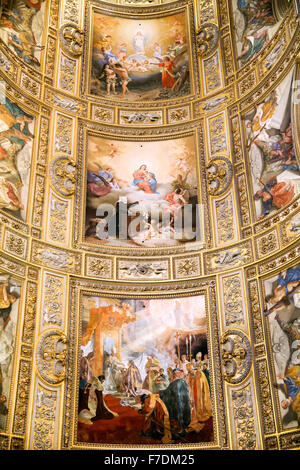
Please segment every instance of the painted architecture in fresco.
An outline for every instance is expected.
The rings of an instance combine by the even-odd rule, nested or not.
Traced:
[[[40,55],[44,47],[41,43],[43,30],[44,14],[46,4],[45,0],[3,0],[1,3],[2,8],[0,20],[0,37],[7,46],[20,58],[28,65],[36,67],[40,67]]]
[[[29,188],[30,168],[34,135],[34,117],[25,111],[12,99],[5,95],[5,90],[0,89],[0,94],[0,209],[4,209],[9,213],[25,220]]]
[[[272,36],[276,31],[278,27],[277,21],[274,14],[271,0],[233,0],[236,33],[239,65],[243,65],[253,58],[256,54],[262,50],[264,46],[268,43]]]
[[[300,420],[300,353],[299,349],[300,339],[300,264],[296,264],[279,275],[273,277],[265,282],[266,301],[268,310],[265,313],[268,317],[275,368],[278,393],[279,396],[283,427],[288,428],[298,427]]]
[[[213,440],[213,427],[206,325],[205,300],[203,296],[177,299],[145,300],[115,300],[96,297],[84,297],[81,348],[78,415],[78,440],[91,443],[154,444],[209,442]],[[161,311],[165,312],[162,318]]]
[[[18,308],[20,293],[20,285],[12,279],[6,274],[0,273],[0,431],[5,429],[8,407],[10,396],[10,388],[12,376],[13,356],[17,321],[18,319]]]
[[[157,19],[145,20],[139,20],[111,17],[96,13],[94,13],[94,28],[90,92],[95,95],[131,101],[148,101],[160,99],[167,99],[190,94],[189,57],[189,40],[186,15],[182,13]]]
[[[111,245],[132,247],[137,246],[153,247],[166,246],[176,246],[195,239],[195,231],[197,214],[198,192],[195,141],[193,136],[164,141],[140,142],[108,140],[102,137],[90,136],[88,148],[87,180],[86,230],[85,235],[87,241]],[[139,214],[142,223],[137,228],[137,233],[132,233],[128,226],[128,237],[121,235],[117,226],[115,236],[109,232],[106,238],[102,237],[104,220],[98,211],[110,204],[118,211],[120,206],[124,201],[124,197],[128,204],[128,224],[133,221]],[[191,212],[191,224],[186,228],[175,237],[176,223],[187,211],[188,204]]]
[[[251,175],[253,184],[256,210],[257,217],[261,219],[290,203],[300,193],[300,180],[299,163],[295,153],[291,118],[294,69],[286,78],[262,103],[258,104],[251,115],[246,116],[245,122],[247,137],[247,148],[250,157]]]

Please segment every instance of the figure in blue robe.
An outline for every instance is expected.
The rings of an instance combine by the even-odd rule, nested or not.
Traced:
[[[244,61],[248,61],[253,56],[260,52],[264,46],[266,42],[266,38],[264,37],[253,37],[253,41],[251,41],[248,36],[245,40],[244,38],[244,44],[242,53],[240,57],[241,59],[242,57]]]
[[[19,37],[15,34],[12,33],[10,36],[10,41],[17,55],[23,59],[28,65],[40,65],[38,59],[31,54],[30,55],[26,49],[25,49],[23,44]]]
[[[108,182],[114,178],[113,174],[109,171],[100,169],[98,172],[98,173],[87,170],[87,182],[90,183],[104,183],[103,179],[107,182]]]
[[[159,194],[156,191],[157,182],[154,174],[152,173],[150,173],[152,178],[148,181],[147,181],[153,193]],[[138,186],[138,183],[145,181],[143,180],[145,179],[135,178],[134,177],[133,184],[134,186]]]
[[[287,270],[285,277],[281,276],[277,282],[277,286],[285,287],[285,291],[287,296],[289,294],[288,285],[289,283],[294,282],[300,282],[300,264],[298,264],[295,268],[291,268]],[[291,297],[290,299],[293,303],[294,299],[295,298]]]
[[[138,170],[134,172],[133,177],[134,175],[133,186],[137,186],[141,189],[142,189],[149,194],[152,190],[152,193],[159,194],[156,192],[157,182],[156,177],[154,173],[148,171],[146,165],[141,165],[141,166]],[[148,178],[150,174],[151,178]],[[147,172],[147,176],[146,178],[146,174]],[[150,191],[149,189],[150,186]]]
[[[27,114],[16,104],[11,101],[7,97],[1,98],[1,102],[15,119],[21,116],[25,118],[25,125],[21,131],[21,125],[18,121],[10,128],[14,128],[22,132],[26,136],[33,138],[33,134],[30,132],[28,123],[33,121],[33,116]],[[23,148],[26,142],[19,137],[14,136],[10,136],[9,139],[12,143],[16,143]]]
[[[292,398],[292,399],[294,402],[297,396],[300,391],[300,386],[296,386],[296,385],[294,381],[291,377],[288,376],[283,379],[286,386],[287,394],[287,396]]]
[[[238,9],[242,11],[246,9],[247,7],[247,0],[238,0]]]
[[[191,411],[189,395],[188,387],[184,378],[180,378],[172,382],[171,382],[167,389],[163,390],[159,392],[159,396],[165,404],[168,410],[170,419],[175,419],[182,428],[183,431],[188,427],[191,421]]]

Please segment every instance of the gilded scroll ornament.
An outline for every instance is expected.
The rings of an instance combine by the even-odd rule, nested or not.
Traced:
[[[211,157],[215,157],[219,154],[221,154],[228,151],[227,135],[226,130],[226,118],[224,113],[222,113],[210,119],[209,120],[209,129],[210,141]]]
[[[9,436],[2,434],[0,436],[0,450],[8,450],[9,444]]]
[[[36,312],[37,294],[37,284],[33,282],[29,282],[27,286],[26,303],[25,315],[22,340],[28,344],[32,344],[33,340],[35,325]]]
[[[10,450],[24,450],[24,439],[16,437],[12,437],[10,446]]]
[[[119,264],[118,275],[119,279],[145,279],[143,280],[152,279],[168,279],[169,276],[168,261],[155,261],[135,262],[129,261],[120,261]]]
[[[200,274],[200,261],[199,257],[191,257],[189,258],[176,259],[175,262],[175,268],[176,276],[177,278],[181,278],[199,276]]]
[[[30,383],[31,371],[31,361],[22,360],[20,361],[19,374],[17,394],[15,410],[13,430],[14,434],[22,434],[25,430],[27,410],[29,394]]]
[[[5,270],[11,273],[13,273],[17,274],[21,276],[25,276],[26,269],[24,265],[13,261],[2,256],[0,256],[0,262],[2,270]]]
[[[51,77],[52,79],[54,72],[55,65],[56,49],[57,43],[56,39],[49,35],[48,37],[47,46],[46,68],[45,72],[47,76]]]
[[[75,190],[76,176],[76,167],[75,163],[73,159],[66,157],[62,156],[58,157],[52,161],[50,171],[51,177],[51,181],[54,187],[58,193],[64,196],[68,196],[73,194]]]
[[[33,449],[38,450],[51,450],[54,448],[55,434],[55,423],[57,404],[57,392],[52,390],[48,390],[38,384],[36,395],[36,404],[34,421],[33,440]]]
[[[48,237],[49,241],[53,241],[62,244],[66,244],[68,234],[69,220],[69,209],[70,201],[59,198],[54,195],[51,190],[51,195],[49,207],[49,214]]]
[[[219,38],[219,32],[218,28],[215,24],[211,23],[203,24],[197,34],[197,49],[201,58],[206,57],[210,55],[214,51],[217,46]]]
[[[81,56],[83,49],[83,33],[76,24],[70,23],[65,23],[60,29],[60,41],[62,49],[67,53],[74,57]]]
[[[299,448],[300,442],[300,433],[298,432],[294,432],[296,433],[288,434],[284,435],[280,437],[280,441],[281,449],[286,450],[284,449],[289,449],[297,447],[298,448]]]
[[[87,256],[86,261],[86,275],[91,276],[109,279],[112,275],[112,260],[108,258],[98,258],[90,256]]]
[[[233,171],[231,163],[228,158],[222,156],[218,156],[218,157],[211,159],[208,164],[207,167],[208,191],[211,196],[219,196],[225,193],[229,187],[231,183],[233,175]]]
[[[12,64],[10,60],[6,57],[2,51],[0,51],[0,65],[2,70],[6,72],[6,73],[11,75],[14,71],[13,65]]]
[[[260,394],[262,405],[264,430],[265,434],[271,434],[275,432],[275,425],[274,414],[272,404],[271,385],[269,377],[268,369],[266,360],[257,361],[257,366],[258,378],[260,389]]]
[[[249,282],[249,295],[251,307],[253,325],[254,329],[255,340],[256,344],[262,342],[264,337],[263,334],[263,329],[259,297],[258,285],[256,280]]]
[[[66,373],[67,351],[67,338],[60,330],[50,330],[43,334],[39,342],[37,353],[37,362],[38,370],[42,378],[49,384],[58,384],[64,380]]]
[[[25,258],[26,257],[26,253],[27,241],[25,238],[19,236],[14,233],[7,230],[6,230],[5,234],[4,243],[4,249],[8,252],[13,254],[21,258]]]
[[[222,282],[224,303],[224,307],[225,321],[226,327],[233,326],[237,327],[241,327],[245,324],[244,311],[242,280],[239,272],[238,274],[234,275],[227,276],[222,278]]]
[[[186,121],[190,119],[190,110],[189,106],[185,106],[180,108],[169,110],[169,122],[172,123],[184,121]]]
[[[212,0],[201,0],[199,1],[200,19],[201,23],[204,24],[209,23],[209,22],[214,20],[216,15],[215,14],[215,8],[214,1]]]
[[[222,84],[222,80],[220,70],[220,63],[218,51],[211,56],[207,59],[203,60],[204,73],[205,79],[205,89],[207,94],[220,88]]]
[[[22,72],[21,81],[21,86],[29,93],[34,96],[34,97],[39,98],[41,93],[41,84],[32,79],[27,75],[23,73]]]
[[[272,437],[270,437],[265,439],[265,450],[278,450],[279,448],[278,441],[276,436]]]
[[[112,109],[100,107],[98,106],[92,106],[92,119],[96,121],[104,122],[113,123],[114,119],[114,113]]]
[[[40,227],[42,223],[43,206],[44,198],[45,180],[43,176],[37,174],[36,178],[35,193],[35,198],[33,204],[33,212],[32,223],[36,226]]]
[[[272,230],[274,231],[270,232],[266,235],[261,237],[256,240],[258,256],[263,257],[270,254],[275,251],[279,249],[279,245],[278,238],[276,230]]]
[[[42,307],[42,326],[45,328],[46,325],[55,325],[61,327],[63,319],[64,294],[66,287],[65,282],[65,278],[61,276],[53,275],[55,274],[46,273],[44,279],[44,293]]]
[[[62,54],[60,58],[60,70],[59,85],[61,89],[67,91],[71,93],[74,93],[76,78],[76,67],[77,61],[74,59],[69,58]]]
[[[234,201],[231,193],[224,198],[220,200],[215,201],[215,214],[217,230],[217,244],[222,245],[231,241],[235,239],[236,235],[235,219],[234,212]]]
[[[232,408],[233,412],[237,448],[240,450],[253,450],[257,449],[257,436],[255,422],[255,418],[253,398],[253,391],[251,383],[248,383],[245,387],[240,390],[231,391]]]
[[[221,339],[222,350],[221,355],[223,366],[223,375],[226,381],[232,384],[237,384],[242,382],[247,376],[250,370],[252,362],[252,358],[251,347],[248,339],[245,334],[238,330],[227,330]]]
[[[162,124],[163,122],[163,116],[162,111],[120,111],[120,124],[127,124],[144,125]]]
[[[78,0],[66,0],[65,4],[64,13],[64,19],[67,20],[74,20],[78,21],[78,17],[79,9],[80,4],[79,4]]]
[[[55,152],[62,152],[71,155],[72,153],[72,148],[73,126],[73,119],[65,116],[61,114],[57,114],[57,119],[55,133],[54,146]]]
[[[237,179],[239,194],[239,199],[241,216],[241,220],[242,226],[246,226],[246,225],[250,224],[250,210],[248,198],[247,186],[247,182],[245,174],[241,174]]]

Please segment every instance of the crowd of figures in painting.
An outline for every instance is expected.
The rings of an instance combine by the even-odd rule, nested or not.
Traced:
[[[276,31],[278,27],[278,23],[275,17],[272,5],[272,1],[268,0],[233,0],[233,4],[235,21],[235,27],[237,43],[238,57],[239,64],[243,65],[253,58],[256,54],[260,52],[269,41]]]
[[[273,212],[284,207],[292,201],[300,193],[300,176],[298,159],[295,152],[294,143],[292,113],[295,70],[292,70],[279,86],[262,102],[256,105],[252,113],[245,116],[245,124],[247,140],[247,149],[250,159],[251,172],[257,217],[261,219]]]
[[[281,411],[283,427],[288,428],[298,427],[300,420],[300,354],[299,350],[300,340],[300,264],[296,264],[278,275],[272,277],[264,282],[264,286],[266,297],[267,310],[265,314],[268,319],[275,367],[276,379]]]
[[[205,304],[204,296],[179,299],[145,300],[114,300],[89,297],[84,298],[83,330],[80,365],[78,424],[78,440],[89,442],[106,442],[107,434],[111,443],[145,443],[198,442],[213,440],[210,371],[207,346]],[[162,322],[161,311],[165,312]]]

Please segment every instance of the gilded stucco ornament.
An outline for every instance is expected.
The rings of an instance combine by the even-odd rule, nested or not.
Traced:
[[[241,383],[247,376],[250,370],[252,362],[251,346],[248,339],[245,334],[238,330],[227,330],[221,338],[221,354],[223,369],[223,376],[228,383],[235,384]]]
[[[210,292],[210,315],[213,331],[214,358],[219,361],[219,341],[217,335],[220,323],[215,305],[223,305],[224,328],[243,328],[242,318],[252,331],[252,347],[255,352],[255,375],[250,375],[238,386],[225,385],[224,389],[235,420],[227,431],[224,416],[226,409],[223,399],[223,387],[219,384],[215,394],[220,412],[220,442],[224,447],[235,445],[233,436],[226,444],[227,435],[236,429],[238,448],[254,448],[255,435],[265,449],[299,447],[300,433],[291,429],[283,435],[277,392],[274,388],[273,366],[262,310],[263,295],[260,277],[284,270],[300,253],[296,245],[299,232],[298,200],[257,223],[252,216],[252,199],[248,177],[249,161],[245,155],[244,125],[242,115],[280,82],[299,53],[299,34],[294,35],[297,25],[294,14],[283,21],[282,26],[264,49],[253,58],[249,67],[236,71],[234,43],[229,22],[231,13],[230,2],[225,0],[218,2],[219,23],[222,27],[222,57],[217,49],[205,51],[205,34],[201,35],[203,57],[209,56],[203,63],[203,81],[208,83],[201,98],[197,97],[192,104],[187,99],[168,102],[165,106],[159,102],[153,104],[153,111],[121,103],[111,108],[108,100],[100,107],[98,98],[90,99],[76,93],[75,88],[80,79],[79,73],[80,41],[76,47],[79,54],[71,55],[73,32],[68,30],[65,38],[68,57],[60,63],[57,54],[56,32],[62,21],[77,23],[86,2],[51,0],[49,4],[49,28],[45,27],[46,46],[41,72],[33,71],[14,57],[7,48],[0,51],[0,64],[3,75],[9,78],[6,88],[10,98],[29,112],[36,112],[34,155],[31,174],[31,206],[24,224],[9,214],[1,215],[0,239],[7,253],[0,257],[1,270],[25,279],[22,298],[25,308],[20,311],[18,335],[21,344],[16,350],[14,362],[15,378],[11,385],[14,395],[9,427],[0,433],[0,449],[30,447],[29,428],[33,430],[32,448],[58,448],[54,436],[59,435],[60,421],[54,411],[64,411],[65,429],[70,425],[69,400],[76,402],[77,384],[66,393],[66,408],[62,407],[59,387],[53,390],[41,383],[32,362],[37,344],[35,329],[59,328],[63,324],[67,324],[72,306],[78,298],[66,295],[66,306],[62,302],[69,285],[69,277],[50,272],[43,278],[45,265],[52,271],[63,270],[85,277],[131,281],[131,289],[137,296],[144,291],[150,296],[165,295],[166,288],[175,293],[191,292],[198,281],[185,278],[206,276],[210,282],[221,286],[220,272],[226,269],[224,303],[220,292]],[[99,122],[106,123],[105,132],[115,138],[134,135],[138,137],[172,134],[203,126],[205,130],[199,140],[202,146],[208,139],[211,157],[230,153],[230,137],[237,193],[224,190],[224,195],[211,201],[206,218],[206,238],[216,229],[219,243],[208,245],[210,251],[188,258],[171,257],[160,260],[163,273],[151,271],[151,262],[157,268],[157,259],[136,263],[127,259],[120,263],[115,254],[103,249],[112,258],[102,259],[83,252],[85,247],[75,252],[66,227],[62,240],[58,224],[71,224],[66,216],[62,221],[63,207],[48,197],[49,154],[53,152],[54,158],[63,154],[70,156],[77,154],[77,117],[86,117],[88,112],[96,131]],[[247,360],[246,342],[235,333],[225,333],[223,358],[230,370],[224,378],[233,385],[228,358],[242,366]],[[217,23],[215,1],[199,0],[199,21]],[[120,11],[130,5],[168,3],[162,0],[115,0]],[[52,370],[47,361],[64,360],[64,355],[50,348],[38,359]],[[67,191],[63,183],[52,183],[57,192],[67,197],[74,194],[72,178],[68,178]],[[212,114],[226,107],[225,118],[214,118],[211,125],[202,124],[203,112]],[[225,84],[235,89],[231,104],[224,94],[221,79],[222,59]],[[129,283],[111,282],[110,291],[116,295],[120,289],[127,295]],[[240,227],[234,239],[230,210],[235,218],[238,206]],[[251,250],[237,244],[239,236],[248,238],[256,257],[252,257]],[[66,251],[42,244],[50,241],[65,242]],[[210,227],[209,222],[215,205],[217,225]],[[67,380],[72,380],[75,362],[70,361]],[[244,283],[248,300],[243,312],[242,291]],[[254,428],[256,406],[260,415],[259,429]],[[244,265],[240,280],[232,269]],[[204,151],[201,147],[201,171],[205,174]],[[75,354],[76,344],[74,338],[67,355]],[[213,130],[213,122],[220,125],[220,133],[206,132]],[[132,250],[119,250],[123,257],[132,256]],[[75,314],[68,335],[72,336],[76,319]],[[81,255],[86,257],[84,269],[80,269]],[[160,282],[184,278],[184,283]],[[38,410],[28,422],[28,411]],[[108,283],[103,282],[98,289],[102,293]],[[89,285],[91,290],[97,289],[94,279]],[[150,254],[145,251],[144,256],[158,256],[153,250]],[[204,205],[208,201],[204,182]],[[66,200],[71,210],[73,202],[70,197]],[[288,2],[290,6],[299,4],[297,0]],[[276,0],[279,6],[289,0]],[[97,252],[97,247],[89,246],[88,250]],[[232,211],[228,200],[233,195]],[[44,237],[53,228],[53,236]],[[145,129],[147,124],[158,128]],[[157,116],[153,122],[148,114]],[[51,92],[47,101],[47,86]],[[177,108],[183,101],[186,106]],[[32,267],[30,261],[40,266]],[[53,332],[60,338],[60,331]]]
[[[236,448],[240,450],[253,450],[257,449],[257,434],[253,395],[253,387],[251,382],[241,389],[236,390],[231,390],[232,411],[234,420],[235,434],[236,441],[235,444]]]
[[[203,24],[197,34],[197,49],[199,54],[201,58],[207,57],[214,51],[217,46],[219,39],[219,32],[218,28],[215,24],[211,23]]]
[[[76,57],[81,55],[83,51],[83,33],[76,24],[70,23],[65,23],[60,29],[60,41],[62,49],[71,56]]]
[[[150,261],[141,262],[131,261],[124,261],[120,260],[119,263],[118,275],[119,279],[145,279],[143,280],[152,279],[168,279],[169,273],[168,265],[168,261],[154,261],[156,260]]]
[[[49,384],[58,384],[64,380],[66,375],[67,351],[67,338],[60,330],[50,330],[43,334],[39,342],[37,353],[37,362],[38,370],[42,378]]]
[[[227,157],[219,156],[210,160],[207,166],[207,172],[208,186],[209,194],[213,196],[219,196],[226,192],[230,185],[232,180],[233,175],[233,171],[231,163]]]
[[[69,196],[73,194],[75,190],[76,176],[76,167],[75,163],[72,159],[67,157],[62,156],[58,157],[52,161],[50,169],[51,181],[54,187],[58,193],[64,196]]]
[[[155,0],[125,0],[125,3],[130,4],[149,4],[154,3],[157,1]]]

